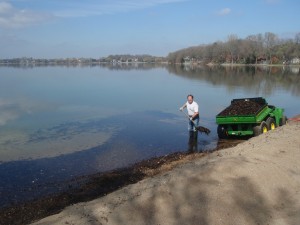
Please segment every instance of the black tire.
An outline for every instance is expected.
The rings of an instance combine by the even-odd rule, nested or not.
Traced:
[[[267,127],[268,125],[268,130],[274,130],[276,127],[276,123],[274,119],[275,118],[269,117],[266,121]]]
[[[261,134],[266,132],[267,130],[268,132],[268,127],[266,122],[264,121],[262,121],[260,125],[253,127],[253,130],[254,136],[259,136]]]
[[[228,137],[226,133],[226,128],[224,126],[220,125],[219,124],[217,129],[218,137],[221,139],[226,139]]]
[[[286,124],[287,122],[287,118],[284,114],[281,119],[280,117],[279,126],[282,126]]]

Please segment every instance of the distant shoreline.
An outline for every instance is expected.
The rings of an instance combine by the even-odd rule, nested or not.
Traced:
[[[282,63],[278,64],[256,63],[258,64],[235,63],[228,62],[220,63],[210,62],[205,60],[191,61],[177,62],[173,62],[167,57],[162,57],[147,55],[111,55],[111,56],[99,58],[75,58],[77,57],[69,58],[50,58],[52,59],[26,57],[14,58],[0,59],[0,66],[19,66],[23,67],[56,66],[86,66],[109,65],[138,65],[145,64],[168,65],[195,66],[214,66],[235,67],[239,66],[260,67],[300,67],[300,64]]]
[[[291,64],[287,65],[279,64],[255,64],[225,63],[220,64],[214,63],[180,63],[158,62],[73,62],[43,63],[27,63],[7,62],[0,62],[0,67],[7,67],[11,66],[20,67],[31,67],[52,66],[84,66],[117,65],[131,65],[146,64],[167,65],[173,65],[194,66],[206,66],[213,67],[217,66],[230,67],[284,67],[300,67],[300,65],[298,64]]]

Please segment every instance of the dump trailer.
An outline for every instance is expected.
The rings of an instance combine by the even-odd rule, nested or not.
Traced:
[[[286,116],[284,114],[284,109],[269,105],[265,99],[260,97],[253,98],[233,99],[230,105],[222,111],[216,116],[216,122],[218,126],[217,131],[219,138],[224,139],[235,136],[241,137],[244,136],[257,136],[270,130],[272,130],[279,126],[281,126],[285,124],[287,120]]]

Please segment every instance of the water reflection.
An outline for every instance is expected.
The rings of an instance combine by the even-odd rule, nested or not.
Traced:
[[[259,66],[255,67],[245,66],[215,66],[213,67],[203,66],[183,65],[167,66],[168,71],[173,74],[194,80],[203,80],[213,85],[224,86],[230,91],[239,88],[250,91],[255,90],[257,95],[270,96],[280,89],[291,92],[294,96],[300,96],[300,76],[299,67],[295,67],[285,66],[281,67]]]
[[[22,110],[19,105],[17,105],[11,102],[7,101],[3,99],[0,99],[0,126],[2,126],[6,124],[8,122],[17,119],[19,115]]]
[[[198,152],[198,131],[196,132],[190,131],[189,134],[188,147],[188,151],[192,153]]]
[[[10,122],[12,122],[16,120],[20,117],[25,115],[29,115],[34,111],[40,110],[42,109],[49,110],[49,107],[42,103],[33,102],[33,101],[28,99],[24,97],[16,98],[8,97],[4,98],[0,96],[0,126],[3,126]]]
[[[150,70],[156,68],[162,68],[167,67],[167,64],[159,63],[153,63],[133,62],[130,62],[126,63],[111,63],[91,64],[79,64],[81,63],[75,64],[56,64],[58,65],[52,64],[48,64],[50,65],[44,64],[14,64],[8,64],[6,65],[0,64],[0,68],[3,67],[22,69],[46,68],[51,68],[55,67],[64,68],[97,68],[97,67],[101,68],[105,68],[111,70]]]

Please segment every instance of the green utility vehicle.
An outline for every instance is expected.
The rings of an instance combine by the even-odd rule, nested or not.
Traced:
[[[219,138],[223,139],[228,138],[234,136],[257,136],[270,130],[272,130],[279,126],[281,126],[286,123],[287,119],[284,113],[284,109],[269,105],[268,104],[265,99],[261,97],[255,98],[234,99],[231,101],[231,105],[226,108],[222,111],[216,116],[216,122],[218,126],[217,130]]]

